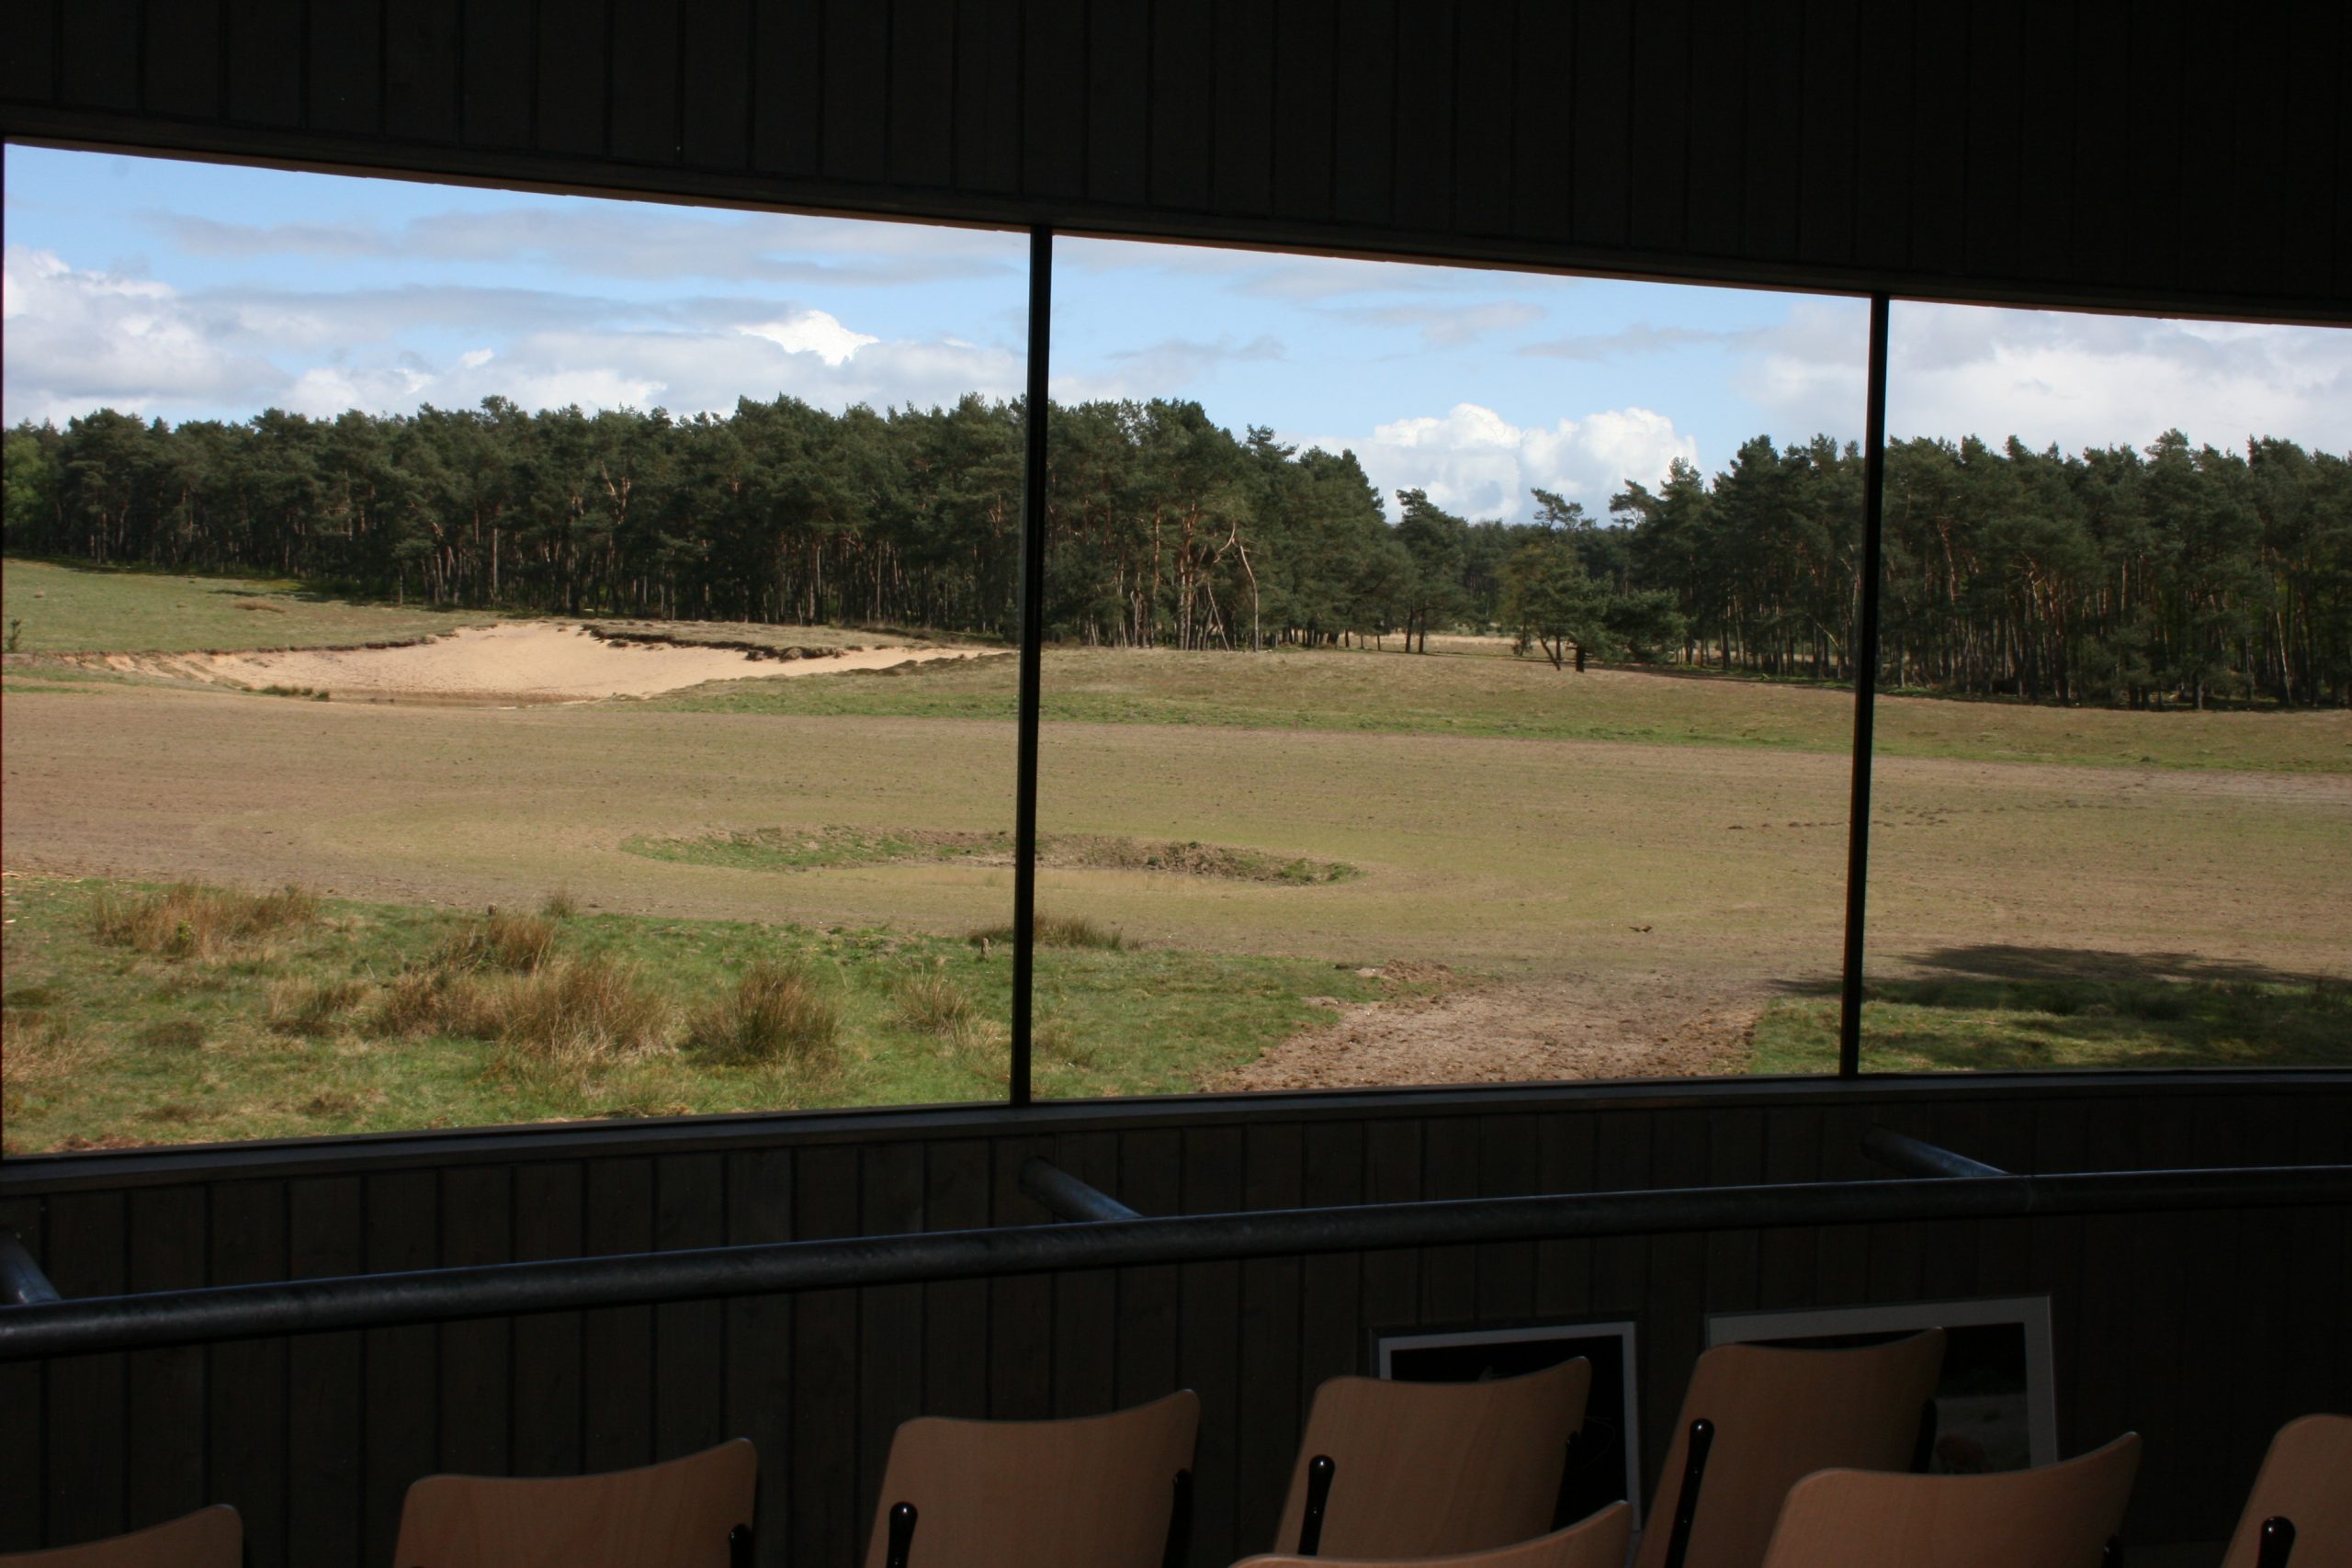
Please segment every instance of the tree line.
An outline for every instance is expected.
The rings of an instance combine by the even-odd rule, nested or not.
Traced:
[[[112,411],[6,432],[5,525],[8,550],[188,570],[264,571],[407,602],[668,618],[909,626],[1009,636],[1019,584],[1023,408],[970,395],[951,407],[828,412],[787,397],[687,418],[628,410],[528,412],[496,397],[473,409],[313,419],[272,409],[246,422],[148,422]],[[1465,519],[1413,489],[1398,492],[1396,522],[1353,454],[1291,447],[1260,426],[1235,436],[1186,400],[1053,406],[1046,626],[1054,639],[1117,646],[1237,649],[1402,638],[1422,651],[1432,630],[1502,631],[1555,663],[1627,658],[1766,675],[1851,678],[1863,461],[1851,443],[1749,441],[1712,478],[1679,461],[1656,488],[1629,480],[1602,517],[1540,488],[1529,523]],[[2176,431],[2148,446],[2061,451],[1920,438],[1892,444],[1887,456],[1881,679],[1896,686],[2051,701],[2155,705],[2228,698],[2303,705],[2352,703],[2352,464],[2268,437],[2233,452],[2193,446]]]

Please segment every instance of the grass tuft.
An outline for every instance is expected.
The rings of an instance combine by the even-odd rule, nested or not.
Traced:
[[[957,1039],[971,1032],[978,1021],[978,1010],[970,993],[945,974],[934,969],[910,976],[895,987],[894,997],[896,1017],[910,1029],[946,1039]]]
[[[554,923],[545,916],[492,910],[481,917],[466,921],[444,942],[437,958],[441,964],[453,969],[531,974],[544,967],[551,958],[558,935]]]
[[[11,1094],[28,1088],[58,1086],[70,1080],[91,1065],[97,1055],[96,1046],[75,1021],[59,1014],[10,1009],[0,1016],[0,1056],[5,1056],[5,1083]]]
[[[1037,946],[1125,952],[1130,945],[1122,932],[1083,916],[1063,915],[1039,911],[1034,916],[1034,934]],[[975,931],[967,939],[975,945],[1010,944],[1013,941],[1014,928],[1009,924]]]
[[[492,988],[471,973],[436,966],[405,971],[397,976],[386,988],[368,1026],[374,1033],[389,1036],[442,1035],[458,1038],[490,1038],[496,1032],[497,1020]]]
[[[560,921],[571,919],[579,913],[579,903],[568,887],[559,886],[548,893],[542,901],[540,911],[541,916],[550,920]]]
[[[367,998],[371,987],[358,979],[312,981],[291,979],[273,984],[266,996],[265,1017],[267,1027],[276,1032],[311,1037],[333,1034]]]
[[[512,981],[496,993],[494,1038],[528,1059],[564,1064],[598,1064],[666,1050],[674,1013],[667,998],[642,981],[634,966],[605,955],[552,964]]]
[[[691,1021],[687,1044],[698,1053],[719,1060],[810,1066],[830,1065],[837,1054],[842,1019],[841,1004],[811,970],[798,964],[763,961],[752,964],[743,972],[732,993],[698,1011]]]
[[[103,890],[90,907],[90,930],[99,941],[166,958],[212,958],[269,936],[312,925],[319,916],[316,897],[292,885],[273,893],[255,895],[181,882],[155,894],[137,897]]]
[[[145,1025],[138,1031],[135,1037],[137,1044],[149,1049],[169,1051],[187,1051],[198,1049],[204,1044],[206,1037],[204,1028],[194,1020],[178,1019],[161,1021]]]

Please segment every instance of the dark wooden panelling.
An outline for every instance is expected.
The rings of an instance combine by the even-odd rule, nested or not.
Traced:
[[[1803,186],[1806,173],[1802,161],[1802,127],[1809,107],[1804,100],[1804,31],[1801,14],[1765,0],[1753,0],[1747,7],[1747,85],[1744,149],[1742,254],[1786,259],[1798,254]]]
[[[293,1564],[360,1561],[367,1409],[363,1333],[345,1332],[296,1338],[288,1343],[286,1482],[286,1560]],[[293,1184],[288,1192],[288,1273],[298,1278],[356,1274],[366,1267],[367,1214],[363,1178],[311,1178]],[[398,1419],[398,1410],[374,1413],[386,1419]]]
[[[1514,105],[1512,227],[1518,232],[1541,242],[1566,239],[1571,229],[1573,156],[1573,115],[1570,87],[1574,75],[1574,12],[1550,0],[1518,0],[1511,94]]]
[[[1453,36],[1452,212],[1449,224],[1467,233],[1509,234],[1513,227],[1517,178],[1518,6],[1513,0],[1475,0],[1457,10]]]
[[[681,22],[678,15],[663,7],[622,4],[612,9],[612,61],[608,89],[608,151],[613,157],[638,163],[672,164],[680,159],[686,85],[681,74]],[[699,81],[692,88],[696,96],[707,90]]]
[[[600,157],[605,150],[608,106],[610,23],[607,0],[572,0],[567,5],[539,8],[537,62],[534,78],[533,128],[536,146],[547,152]]]
[[[44,1540],[79,1541],[121,1531],[127,1525],[122,1423],[125,1412],[125,1359],[119,1356],[85,1356],[49,1362],[43,1404],[47,1439]],[[127,1201],[123,1194],[87,1194],[51,1201],[47,1218],[43,1262],[55,1288],[66,1297],[119,1293],[128,1283]]]
[[[146,0],[141,9],[144,28],[141,54],[144,75],[141,100],[147,113],[193,117],[218,115],[221,107],[221,9],[218,0]]]
[[[1747,58],[1747,11],[1739,6],[1712,7],[1702,24],[1691,28],[1684,224],[1686,243],[1696,253],[1725,255],[1738,254],[1743,231],[1747,97],[1751,73]]]
[[[308,124],[315,131],[367,137],[381,131],[384,86],[384,19],[379,0],[344,0],[340,3],[311,4],[304,34],[308,46]]]
[[[2352,135],[2352,117],[2342,110],[2341,83],[2352,62],[2346,39],[2352,35],[2343,7],[2330,3],[2295,6],[2292,16],[2298,42],[2276,61],[2286,77],[2283,92],[2260,91],[2260,106],[2250,128],[2248,155],[2261,159],[2260,134],[2268,133],[2278,149],[2277,200],[2256,210],[2252,220],[2270,231],[2269,242],[2278,247],[2278,279],[2282,286],[2297,293],[2319,295],[2337,282],[2330,265],[2346,202],[2310,200],[2314,194],[2340,190],[2352,173],[2339,163],[2339,142]],[[2264,56],[2257,51],[2240,58],[2258,66]]]
[[[16,1413],[16,1418],[0,1422],[0,1551],[27,1551],[42,1545],[47,1428],[43,1392],[46,1370],[38,1363],[10,1363],[0,1367],[0,1408]],[[0,1200],[0,1232],[17,1236],[37,1258],[48,1256],[42,1235],[42,1205],[33,1199]]]
[[[849,1562],[864,1551],[865,1520],[857,1513],[858,1339],[857,1292],[836,1290],[804,1293],[794,1302],[791,1456],[784,1495],[789,1500],[782,1525],[791,1542],[788,1557],[796,1562]],[[802,1150],[794,1169],[795,1237],[805,1240],[858,1234],[858,1151],[848,1147]]]
[[[1216,0],[1213,118],[1215,128],[1212,153],[1213,198],[1219,210],[1260,216],[1271,210],[1272,173],[1275,161],[1273,50],[1275,12],[1261,0]]]
[[[1873,5],[1861,7],[1857,43],[1857,79],[1854,106],[1856,158],[1854,236],[1855,260],[1865,266],[1899,267],[1909,264],[1911,254],[1910,210],[1914,201],[1932,199],[1932,193],[1915,191],[1909,164],[1906,132],[1915,59],[1912,48],[1914,8],[1904,5]]]
[[[2129,226],[2143,202],[2136,193],[2144,181],[2150,189],[2170,186],[2177,218],[2163,225],[2164,240],[2129,260],[2137,271],[2167,284],[2185,276],[2230,282],[2234,258],[2215,252],[2207,238],[2211,219],[2231,222],[2239,171],[2228,168],[2218,186],[2208,186],[2196,197],[2189,196],[2185,156],[2193,139],[2183,134],[2193,107],[2208,100],[2209,87],[2228,81],[2232,28],[2217,34],[2204,8],[2177,0],[2136,0],[2130,9],[2130,35],[2109,44],[2126,63],[2125,104],[2128,141],[2120,164],[2109,173],[2130,191],[2119,203],[2118,220]],[[2214,128],[2223,149],[2231,142],[2228,122]]]
[[[982,192],[1011,192],[1019,187],[1022,164],[1019,0],[957,0],[957,90],[954,104],[956,184],[967,189]]]
[[[513,1472],[509,1439],[513,1327],[507,1320],[447,1324],[438,1329],[439,1469],[450,1472],[496,1475]],[[494,1168],[442,1172],[439,1183],[440,1264],[458,1268],[503,1262],[517,1256],[513,1221],[514,1172]]]
[[[2067,274],[2078,279],[2098,278],[2131,267],[2135,152],[2132,144],[2130,118],[2132,6],[2123,0],[2081,0],[2075,11],[2070,77],[2064,86],[2073,106],[2072,220]],[[2166,232],[2167,249],[2177,248],[2177,236]]]
[[[705,168],[735,169],[749,164],[754,79],[752,73],[752,10],[750,0],[706,0],[685,10],[682,18],[679,155],[684,163]]]
[[[2069,51],[2047,46],[2052,39],[2072,39],[2076,24],[2074,0],[2054,0],[2037,7],[2033,39],[2044,47],[2019,47],[2017,63],[2019,73],[2018,201],[2016,239],[2017,268],[2022,276],[2063,276],[2070,254],[2073,210],[2075,147],[2075,77]]]
[[[424,143],[454,143],[459,140],[463,87],[458,42],[460,34],[458,0],[405,0],[387,9],[384,28],[384,130],[389,136]]]
[[[956,9],[953,0],[893,0],[891,39],[891,98],[888,152],[889,177],[895,184],[944,188],[953,184],[955,161],[953,108],[956,87]]]
[[[438,1402],[439,1331],[431,1325],[373,1330],[364,1336],[365,1456],[361,1495],[363,1549],[359,1562],[390,1562],[403,1489],[409,1481],[438,1468],[441,1421]],[[407,1271],[435,1267],[440,1260],[439,1181],[432,1171],[390,1173],[369,1179],[364,1186],[366,1268],[371,1272]]]
[[[1353,0],[1338,7],[1333,46],[1336,69],[1333,214],[1340,221],[1385,226],[1390,219],[1396,154],[1395,120],[1386,84],[1396,68],[1395,0]]]
[[[750,1438],[759,1456],[762,1478],[755,1535],[763,1568],[778,1568],[789,1561],[788,1488],[795,1456],[792,1447],[792,1304],[789,1297],[769,1296],[732,1300],[725,1306],[728,1358],[723,1424],[728,1434]],[[757,1150],[727,1156],[728,1241],[736,1245],[792,1239],[794,1155],[788,1150]]]
[[[1326,221],[1331,217],[1335,177],[1335,121],[1339,84],[1334,45],[1339,0],[1283,0],[1275,9],[1273,82],[1273,207],[1312,221]]]
[[[582,1465],[590,1472],[625,1468],[652,1462],[653,1309],[629,1306],[585,1313],[582,1319]],[[654,1164],[649,1159],[591,1162],[586,1168],[582,1213],[584,1251],[591,1255],[644,1251],[654,1246]]]
[[[129,1355],[126,1367],[127,1528],[142,1529],[208,1505],[204,1445],[192,1438],[202,1429],[206,1408],[206,1356],[201,1348],[175,1348]],[[207,1210],[205,1190],[194,1186],[129,1194],[128,1286],[141,1292],[202,1287],[207,1281]]]
[[[667,1304],[655,1309],[653,1451],[658,1460],[704,1450],[725,1439],[726,1306],[721,1302]],[[666,1156],[655,1166],[655,1245],[664,1250],[723,1246],[727,1230],[724,1156],[715,1154]]]
[[[1022,175],[1023,187],[1049,198],[1070,198],[1084,193],[1088,146],[1084,124],[1087,51],[1087,9],[1080,0],[1037,0],[1026,8],[1023,31],[1022,84]]]
[[[462,15],[459,119],[461,137],[469,147],[519,149],[530,146],[537,68],[532,6],[520,0],[498,4],[477,3],[466,6]]]
[[[2226,1527],[2267,1435],[2299,1408],[2352,1400],[2342,1336],[2347,1224],[2341,1211],[2242,1213],[1987,1221],[1466,1247],[914,1286],[588,1314],[469,1324],[59,1362],[37,1373],[38,1456],[0,1430],[1,1485],[51,1498],[0,1526],[11,1546],[103,1532],[219,1496],[244,1513],[257,1563],[379,1560],[406,1481],[434,1467],[573,1472],[749,1434],[763,1452],[763,1562],[844,1560],[864,1544],[890,1430],[916,1411],[1003,1416],[1085,1413],[1193,1385],[1205,1401],[1194,1568],[1264,1546],[1307,1398],[1323,1378],[1363,1369],[1371,1331],[1631,1314],[1639,1326],[1645,1471],[1652,1480],[1710,1313],[2046,1291],[2054,1300],[2060,1404],[2069,1450],[2134,1426],[2151,1440],[2132,1533],[2145,1542],[2212,1538]],[[1147,1213],[1867,1176],[1860,1134],[1883,1122],[2022,1170],[2342,1157],[2352,1142],[2352,1093],[2154,1084],[2097,1090],[1865,1088],[1786,1106],[1756,1098],[1622,1104],[1488,1096],[1319,1115],[1306,1102],[1200,1106],[1193,1125],[1101,1122],[1057,1134],[1013,1124],[927,1140],[891,1122],[871,1140],[368,1171],[206,1184],[198,1179],[0,1201],[69,1292],[602,1251],[1040,1220],[1016,1186],[1021,1162],[1041,1152]],[[2286,1267],[2301,1288],[2288,1300],[2244,1286]]]
[[[59,13],[62,0],[38,0],[14,8],[10,16],[10,48],[0,51],[0,96],[22,100],[39,100],[59,96]]]
[[[1183,6],[1159,5],[1152,8],[1150,67],[1147,95],[1150,115],[1148,197],[1153,204],[1180,209],[1204,209],[1210,203],[1214,175],[1215,57],[1211,34]]]
[[[1571,100],[1573,107],[1573,179],[1571,237],[1581,245],[1615,246],[1626,243],[1634,111],[1630,98],[1632,20],[1629,0],[1597,0],[1576,7]]]
[[[1680,248],[1684,241],[1687,207],[1691,17],[1688,0],[1645,0],[1633,10],[1633,133],[1629,149],[1630,166],[1629,243],[1638,250],[1665,252]]]
[[[66,105],[128,110],[136,107],[140,76],[138,66],[140,27],[136,0],[68,0],[58,7],[58,96]]]
[[[213,1346],[207,1350],[207,1415],[204,1437],[210,1498],[237,1506],[243,1524],[249,1564],[262,1568],[286,1562],[286,1533],[288,1343],[245,1341]],[[263,1282],[289,1277],[288,1200],[283,1182],[251,1180],[224,1183],[210,1189],[208,1218],[209,1282],[217,1285]]]
[[[752,39],[752,169],[763,174],[798,176],[812,175],[820,166],[822,138],[822,0],[753,0]]]
[[[1859,25],[1855,0],[1808,0],[1803,17],[1803,106],[1797,152],[1801,165],[1798,245],[1802,254],[1842,262],[1852,258],[1857,205],[1870,197],[1856,188],[1856,96]]]
[[[1456,164],[1455,7],[1422,0],[1400,0],[1396,13],[1396,41],[1397,67],[1393,85],[1393,144],[1395,162],[1392,220],[1408,228],[1442,229],[1452,226]]]
[[[820,71],[822,88],[821,169],[828,177],[856,182],[878,181],[885,175],[889,104],[888,48],[889,9],[870,0],[825,0]]]
[[[1974,28],[1983,25],[1969,8],[1922,4],[1913,6],[1911,96],[1905,108],[1911,126],[1907,141],[1912,255],[1917,258],[1936,258],[1944,271],[1958,270],[1955,263],[1962,254],[1969,218],[1964,197],[1971,148],[1966,136],[1970,103],[1965,66]]]
[[[1149,78],[1151,5],[1148,0],[1102,0],[1088,8],[1086,73],[1084,77],[1087,193],[1092,200],[1138,206],[1148,198],[1149,143],[1149,105],[1147,95],[1136,90],[1136,84]]]
[[[1966,209],[1966,263],[1969,268],[2006,275],[2016,271],[2019,253],[2018,240],[2020,203],[2020,137],[2026,116],[2021,99],[2021,55],[2033,46],[2023,25],[2024,6],[2016,0],[1987,0],[1972,7],[1966,129],[1968,146],[1966,178],[1961,193]]]

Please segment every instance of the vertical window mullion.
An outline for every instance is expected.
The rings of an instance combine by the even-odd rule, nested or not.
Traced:
[[[1883,514],[1885,454],[1885,417],[1890,299],[1883,292],[1871,295],[1867,385],[1862,557],[1854,647],[1855,707],[1845,941],[1842,976],[1838,1077],[1849,1079],[1860,1076],[1870,813],[1882,582]]]
[[[1012,978],[1008,1100],[1016,1108],[1031,1102],[1038,745],[1041,681],[1042,604],[1045,583],[1052,231],[1046,225],[1031,227],[1021,579]]]

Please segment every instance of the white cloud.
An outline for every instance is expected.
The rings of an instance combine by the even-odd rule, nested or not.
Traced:
[[[6,322],[6,382],[0,415],[6,421],[63,419],[108,403],[128,411],[228,401],[258,408],[283,389],[288,378],[266,358],[241,348],[234,319],[207,309],[161,282],[74,268],[52,252],[10,245],[0,266],[0,320]]]
[[[1399,489],[1422,488],[1442,507],[1476,518],[1516,519],[1529,514],[1528,491],[1535,486],[1557,491],[1599,516],[1627,479],[1656,485],[1675,457],[1697,461],[1697,446],[1664,415],[1639,407],[1605,411],[1545,425],[1518,427],[1489,408],[1464,401],[1440,416],[1412,416],[1377,426],[1368,437],[1283,437],[1305,446],[1353,450],[1386,501]]]
[[[2234,448],[2251,435],[2276,435],[2338,453],[2352,444],[2352,330],[2226,323],[1903,302],[1893,307],[1889,375],[1889,429],[1894,437],[1980,435],[1995,445],[2014,434],[2030,446],[2143,446],[2166,429],[2180,428],[2197,442]],[[1748,336],[1736,384],[1782,428],[1858,435],[1862,425],[1866,344],[1860,306],[1815,300],[1794,307],[1786,324]]]
[[[1018,352],[961,338],[891,339],[859,330],[826,310],[782,306],[774,299],[701,297],[649,305],[536,290],[415,286],[337,292],[240,288],[183,293],[164,284],[76,269],[52,253],[13,248],[6,253],[5,390],[0,418],[63,421],[106,405],[152,417],[243,419],[271,404],[311,414],[411,412],[422,403],[467,408],[495,393],[527,408],[664,406],[678,413],[730,410],[740,397],[797,396],[824,408],[947,404],[973,390],[996,399],[1018,395],[1024,378]],[[472,339],[463,347],[434,342],[457,331]]]
[[[750,335],[765,339],[791,353],[812,353],[828,366],[838,368],[862,348],[881,341],[873,335],[851,332],[837,318],[823,310],[808,310],[781,320],[742,325],[736,330]]]
[[[1284,344],[1264,333],[1244,342],[1227,334],[1215,340],[1165,339],[1142,348],[1114,351],[1104,356],[1105,368],[1091,374],[1055,374],[1050,380],[1050,395],[1061,401],[1137,400],[1175,396],[1225,364],[1277,361],[1285,358]]]

